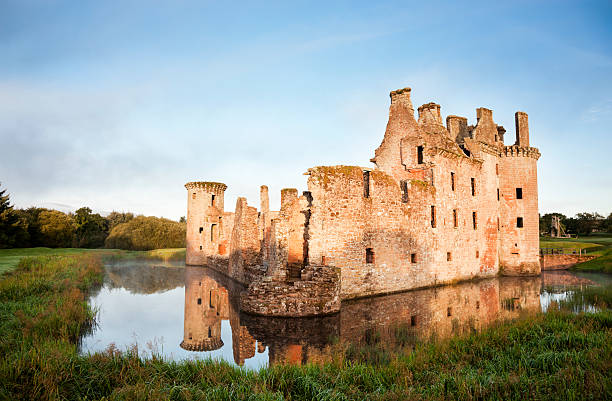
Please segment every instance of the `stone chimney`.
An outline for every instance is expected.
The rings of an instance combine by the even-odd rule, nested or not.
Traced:
[[[418,111],[419,116],[418,121],[419,125],[432,125],[443,126],[440,110],[440,105],[432,102],[419,106]]]
[[[519,111],[515,113],[516,140],[515,146],[516,145],[523,147],[529,147],[529,136],[528,117],[527,113]]]
[[[453,115],[451,115],[446,117],[446,123],[450,138],[454,141],[459,144],[463,143],[465,138],[469,137],[469,133],[467,123],[467,118]]]
[[[400,89],[390,92],[391,105],[399,105],[404,106],[410,109],[414,112],[414,109],[411,100],[410,96],[411,92],[411,88],[407,87],[406,88]]]

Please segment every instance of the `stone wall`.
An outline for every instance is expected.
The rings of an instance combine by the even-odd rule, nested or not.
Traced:
[[[339,273],[335,268],[321,266],[311,267],[302,272],[308,279],[289,282],[278,280],[274,280],[270,277],[251,283],[246,291],[241,296],[241,310],[247,313],[270,316],[290,316],[294,317],[320,315],[336,313],[340,310],[339,279]]]
[[[572,255],[550,254],[540,255],[541,270],[558,270],[569,269],[577,264],[585,262],[596,258],[596,256],[590,255]]]

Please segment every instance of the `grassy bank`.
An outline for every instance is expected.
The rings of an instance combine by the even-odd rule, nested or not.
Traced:
[[[598,258],[577,265],[571,270],[584,271],[590,271],[612,273],[612,236],[608,234],[601,234],[597,235],[593,235],[580,238],[570,238],[566,239],[558,238],[540,237],[540,248],[576,248],[585,249],[588,255],[594,255]]]
[[[417,347],[414,352],[400,349],[392,353],[377,344],[363,349],[339,343],[332,347],[333,362],[324,365],[278,366],[254,372],[211,361],[167,362],[157,358],[142,360],[136,352],[120,353],[113,349],[88,357],[78,355],[75,343],[79,335],[92,327],[94,314],[85,301],[88,289],[99,284],[102,278],[100,255],[81,254],[74,256],[52,256],[23,259],[15,270],[0,277],[0,351],[3,356],[0,362],[0,399],[159,399],[262,400],[385,399],[603,399],[612,397],[612,315],[609,310],[600,313],[575,315],[561,311],[497,325],[481,333]]]
[[[162,260],[167,261],[176,261],[185,259],[185,248],[160,249],[148,251],[130,251],[114,249],[96,249],[74,248],[50,248],[38,247],[36,248],[24,248],[0,249],[0,274],[13,269],[18,265],[19,261],[25,257],[32,256],[66,256],[87,253],[91,253],[101,255],[106,258],[118,260],[117,259],[141,258]]]

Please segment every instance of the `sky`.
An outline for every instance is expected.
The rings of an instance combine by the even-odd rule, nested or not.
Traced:
[[[608,1],[408,2],[335,1],[247,2],[131,0],[109,1],[0,0],[0,181],[17,207],[41,206],[71,211],[84,205],[104,214],[113,210],[176,218],[186,215],[187,181],[220,181],[227,184],[226,209],[232,212],[237,196],[246,196],[250,205],[259,205],[259,185],[269,185],[272,209],[278,209],[282,187],[306,188],[305,171],[312,166],[342,164],[367,166],[385,132],[391,90],[411,86],[414,107],[432,101],[441,105],[442,115],[461,115],[474,125],[478,106],[492,109],[495,122],[507,128],[506,145],[514,142],[514,111],[529,113],[531,145],[541,149],[538,169],[540,213],[559,212],[569,215],[585,211],[609,215],[612,211],[612,4]]]

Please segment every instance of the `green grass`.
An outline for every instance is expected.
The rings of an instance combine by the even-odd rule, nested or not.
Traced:
[[[73,248],[49,248],[39,247],[37,248],[24,248],[0,249],[0,274],[14,269],[22,258],[29,256],[63,256],[80,254],[85,253],[97,253],[109,258],[117,259],[122,258],[139,258],[160,259],[165,261],[174,260],[185,260],[185,248],[181,248],[161,249],[149,251],[129,251],[113,249],[95,249]]]
[[[72,256],[49,256],[23,259],[15,270],[0,277],[0,399],[58,399],[155,400],[159,399],[196,400],[389,400],[434,399],[494,400],[611,399],[612,394],[612,314],[608,308],[600,313],[574,314],[562,310],[498,324],[481,332],[438,342],[417,345],[416,350],[398,348],[390,351],[381,344],[361,348],[337,342],[329,351],[333,361],[320,365],[293,366],[279,365],[254,372],[232,366],[225,362],[207,361],[168,362],[158,357],[142,360],[136,350],[122,353],[113,348],[90,356],[78,355],[76,343],[78,336],[91,328],[95,315],[86,302],[88,289],[98,286],[102,278],[101,256],[89,253]]]
[[[596,234],[579,238],[572,238],[564,239],[544,237],[540,237],[540,248],[579,248],[587,250],[587,255],[594,255],[598,258],[573,266],[572,270],[581,271],[590,271],[597,272],[612,273],[612,235],[608,234]]]

